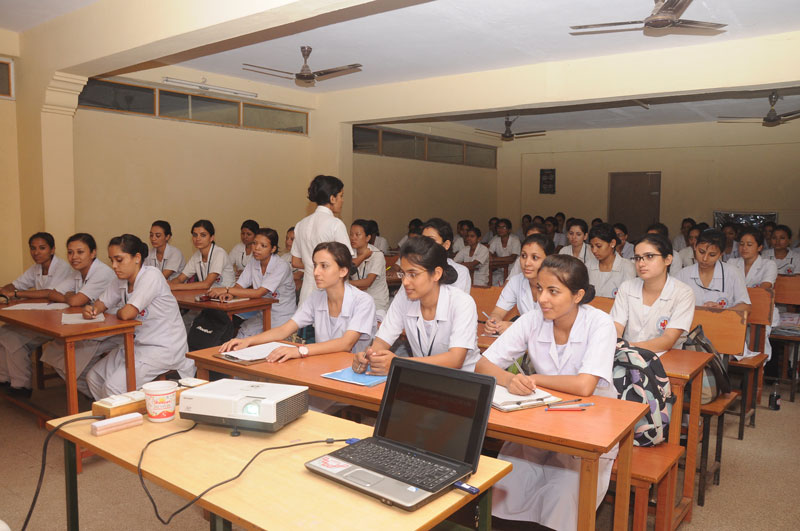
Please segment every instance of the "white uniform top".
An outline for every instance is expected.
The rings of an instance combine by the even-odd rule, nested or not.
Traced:
[[[568,245],[568,241],[566,236],[564,233],[556,232],[555,232],[553,236],[553,242],[555,247]]]
[[[346,331],[356,331],[361,335],[351,351],[355,353],[363,351],[370,345],[376,329],[375,306],[372,298],[366,293],[346,282],[341,311],[338,317],[331,317],[328,309],[327,294],[325,290],[315,290],[302,305],[291,319],[301,328],[313,324],[315,333],[315,341],[319,343],[342,337]]]
[[[477,310],[473,298],[452,285],[440,284],[435,319],[428,323],[422,317],[420,301],[408,300],[404,288],[398,291],[376,336],[391,346],[404,330],[414,357],[422,357],[445,352],[452,348],[464,348],[468,351],[461,369],[472,371],[481,355],[477,345]]]
[[[661,293],[651,306],[644,305],[642,296],[643,280],[639,278],[632,279],[622,284],[617,294],[610,314],[614,322],[624,326],[623,339],[632,342],[647,341],[661,336],[667,328],[678,329],[683,331],[673,348],[680,349],[685,341],[693,320],[695,305],[695,295],[691,288],[682,282],[668,275]]]
[[[511,277],[522,273],[522,272],[520,260],[521,259],[515,260],[511,267],[509,271],[508,278],[506,283],[507,285],[510,281]]]
[[[212,243],[207,261],[203,263],[201,251],[196,251],[189,260],[182,273],[189,278],[196,276],[198,281],[203,281],[212,273],[217,273],[218,277],[211,287],[232,287],[235,283],[235,277],[232,265],[225,250],[214,243]]]
[[[589,281],[595,288],[596,295],[604,297],[616,297],[619,287],[626,281],[636,277],[636,273],[635,268],[632,262],[619,256],[615,252],[611,271],[607,272],[603,272],[599,270],[600,265],[598,260],[587,265]]]
[[[185,261],[182,252],[177,248],[167,243],[164,252],[162,261],[160,263],[157,258],[157,252],[152,246],[149,250],[147,258],[144,260],[143,265],[152,266],[162,271],[167,270],[174,271],[167,280],[172,280],[181,274],[185,267]]]
[[[455,255],[465,247],[465,244],[463,239],[460,235],[456,235],[453,240],[451,248],[451,250]]]
[[[590,248],[588,244],[585,241],[582,245],[582,249],[577,257],[582,262],[588,267],[591,263],[596,263],[597,261]],[[572,247],[569,243],[560,250],[558,254],[568,255],[573,256]]]
[[[520,314],[524,314],[535,308],[538,308],[538,304],[534,301],[529,280],[522,274],[520,273],[510,277],[508,282],[503,289],[495,305],[509,312],[515,305]]]
[[[73,270],[68,263],[53,254],[47,275],[42,275],[42,268],[41,264],[35,264],[27,269],[16,279],[12,283],[17,290],[34,290],[53,289],[63,282],[71,278]]]
[[[287,252],[281,255],[280,254],[280,258],[284,260],[285,262],[291,266],[292,258],[291,252]]]
[[[722,308],[728,308],[740,303],[750,304],[750,299],[746,287],[744,276],[740,270],[717,260],[711,282],[707,288],[702,285],[697,264],[687,267],[680,272],[675,277],[690,287],[695,292],[696,305],[701,306],[706,302],[714,302],[720,304]]]
[[[128,281],[116,278],[109,285],[99,300],[108,308],[121,307],[129,303],[140,311],[135,319],[143,323],[134,330],[135,357],[137,361],[155,367],[161,367],[165,370],[179,366],[183,361],[188,350],[186,328],[182,320],[177,302],[160,270],[150,266],[143,266],[134,281],[133,293],[127,292]]]
[[[683,269],[689,265],[684,263],[681,253],[673,253],[673,261],[670,267],[669,274],[677,277],[677,274]]]
[[[387,239],[381,236],[375,236],[374,246],[381,251],[384,255],[389,252],[389,247]]]
[[[467,267],[457,263],[452,259],[448,258],[447,263],[455,269],[458,276],[456,281],[452,285],[460,289],[470,295],[471,287],[471,279],[469,271]]]
[[[98,299],[104,292],[111,281],[117,278],[112,269],[104,263],[96,258],[92,263],[87,273],[85,281],[79,271],[73,270],[71,277],[67,278],[54,288],[63,295],[68,292],[79,293],[83,294],[92,302]],[[112,307],[107,305],[108,309]]]
[[[238,242],[232,249],[229,254],[229,260],[236,271],[242,271],[253,258],[252,249],[249,255],[247,253],[245,244]]]
[[[776,265],[779,274],[788,275],[793,275],[800,272],[800,251],[792,249],[788,249],[787,255],[782,260],[775,257],[774,249],[768,249],[762,252],[761,256],[766,259],[774,261]]]
[[[727,254],[723,252],[722,259],[722,261],[727,262],[731,259],[740,257],[739,256],[738,247],[738,242],[734,241],[732,247],[731,252]]]
[[[488,230],[483,234],[483,235],[480,241],[480,243],[487,244],[495,237],[495,235],[492,231]]]
[[[521,244],[519,238],[514,234],[510,234],[509,233],[505,248],[502,244],[500,236],[495,236],[489,243],[489,251],[499,257],[507,257],[513,255],[519,255],[521,250]]]
[[[344,244],[348,249],[354,255],[350,242],[348,230],[342,221],[336,217],[328,207],[319,205],[313,213],[299,221],[295,227],[295,240],[291,251],[293,256],[301,259],[304,266],[304,275],[299,300],[300,305],[316,290],[316,286],[313,275],[313,250],[319,243],[335,241]]]
[[[461,263],[477,261],[481,264],[474,269],[472,280],[472,284],[476,286],[488,286],[489,280],[489,264],[490,256],[488,248],[482,244],[478,244],[472,256],[470,247],[466,247],[459,252],[454,258],[455,262]]]
[[[739,257],[731,259],[727,264],[740,270],[745,279],[745,283],[747,287],[757,287],[764,282],[768,282],[774,285],[778,274],[777,265],[775,261],[762,258],[761,256],[757,256],[749,271],[745,274],[745,267],[744,258]]]
[[[672,243],[673,251],[677,253],[679,251],[687,247],[686,241],[683,234],[681,232],[673,238]]]
[[[386,278],[386,263],[384,254],[375,246],[368,244],[368,249],[372,250],[372,255],[360,264],[353,275],[349,278],[352,280],[358,280],[366,278],[371,274],[377,275],[372,284],[364,291],[373,298],[376,310],[382,314],[385,313],[389,306],[389,293]]]
[[[266,270],[262,275],[261,263],[257,260],[249,261],[236,283],[242,287],[255,289],[266,288],[267,292],[262,297],[273,297],[279,299],[279,302],[271,306],[271,328],[275,328],[287,322],[296,311],[295,294],[295,286],[292,274],[291,268],[286,262],[273,254],[267,265]]]
[[[687,267],[696,263],[696,261],[693,248],[690,246],[682,249],[677,253],[673,255],[673,260],[675,259],[675,255],[677,254],[682,263],[683,267]]]
[[[626,259],[632,259],[634,255],[635,246],[626,240],[621,253],[621,256]]]
[[[616,344],[616,331],[610,316],[602,311],[585,304],[579,307],[578,314],[570,331],[568,341],[562,355],[559,355],[553,332],[553,321],[544,319],[542,312],[537,308],[523,315],[508,328],[484,353],[484,357],[501,368],[513,365],[513,361],[527,351],[536,373],[546,375],[577,375],[581,373],[597,376],[599,380],[593,394],[617,399],[617,391],[613,384],[613,366]]]

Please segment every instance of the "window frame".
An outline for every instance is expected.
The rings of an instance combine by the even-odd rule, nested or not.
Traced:
[[[158,117],[158,89],[145,85],[125,82],[111,81],[103,79],[93,78],[89,79],[106,83],[135,87],[138,88],[148,89],[153,91],[153,99],[154,111],[153,113],[149,113],[116,109],[111,109],[89,105],[78,104],[78,108],[120,113],[127,114],[131,114],[141,116],[147,116]]]
[[[15,100],[15,63],[13,59],[2,56],[0,56],[0,63],[7,64],[9,71],[9,93],[4,93],[0,92],[0,99],[11,100]]]
[[[240,108],[240,127],[247,130],[267,131],[281,133],[291,134],[303,136],[308,136],[309,126],[309,112],[293,110],[277,107],[273,105],[260,104],[242,101]],[[278,129],[254,127],[244,125],[244,105],[250,105],[254,107],[258,107],[271,109],[279,111],[295,113],[305,115],[305,132],[290,131]]]

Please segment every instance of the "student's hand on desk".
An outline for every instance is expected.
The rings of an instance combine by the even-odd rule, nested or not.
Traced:
[[[224,293],[223,293],[218,297],[220,301],[225,302],[233,299],[234,297],[233,295],[228,292]]]
[[[221,353],[231,351],[240,350],[249,347],[250,345],[248,338],[236,338],[232,339],[220,346],[219,351]]]
[[[512,323],[509,321],[495,321],[494,318],[486,321],[484,325],[484,329],[485,333],[492,334],[502,334]]]
[[[369,363],[369,369],[366,374],[373,375],[384,375],[388,374],[392,359],[396,356],[391,351],[387,350],[381,350],[377,351],[374,351],[368,354],[367,358]]]
[[[703,304],[704,307],[713,308],[724,308],[719,303],[708,301]]]
[[[227,293],[227,288],[212,288],[207,291],[206,295],[207,295],[212,298],[221,298],[221,296]]]
[[[366,352],[359,352],[354,355],[354,359],[352,365],[352,370],[356,373],[364,373],[369,365],[368,355],[366,354],[372,352],[372,348],[370,346]]]
[[[269,362],[277,362],[281,363],[294,358],[301,358],[298,347],[290,346],[286,346],[277,348],[273,351],[270,354],[266,359]]]
[[[507,388],[510,393],[518,395],[528,395],[536,390],[535,378],[536,377],[522,374],[515,374],[508,384]]]
[[[97,313],[95,308],[93,304],[87,304],[83,309],[83,318],[88,320],[93,319],[97,316]]]

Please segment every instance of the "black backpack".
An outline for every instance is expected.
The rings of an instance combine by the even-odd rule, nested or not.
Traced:
[[[657,445],[666,440],[674,399],[669,380],[659,358],[651,351],[629,345],[627,341],[619,339],[616,347],[613,369],[613,381],[621,399],[649,405],[649,409],[637,423],[634,429],[634,445],[644,447]]]
[[[727,357],[718,353],[711,342],[705,335],[703,331],[702,325],[698,325],[689,333],[682,349],[687,350],[711,353],[712,357],[704,369],[702,394],[701,399],[701,404],[706,404],[711,402],[717,398],[720,394],[730,393],[732,389],[731,381],[728,375],[727,361]]]
[[[204,309],[194,320],[188,335],[187,340],[189,351],[193,351],[221,345],[235,336],[235,326],[224,310]]]

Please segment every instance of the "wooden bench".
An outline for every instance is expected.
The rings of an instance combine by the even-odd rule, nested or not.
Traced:
[[[588,304],[607,313],[611,314],[610,313],[614,303],[614,298],[595,296]]]
[[[784,342],[784,348],[782,354],[781,375],[778,381],[782,383],[790,383],[790,401],[794,401],[798,383],[798,352],[800,348],[800,337],[780,334],[773,332],[770,337]],[[789,306],[791,311],[796,311],[800,303],[800,275],[789,276],[785,275],[779,275],[776,281],[774,289],[775,295],[775,303]],[[792,357],[792,374],[788,374],[789,361]],[[774,349],[775,354],[778,351]]]
[[[478,321],[481,322],[485,321],[486,317],[483,313],[484,312],[490,316],[496,305],[503,288],[499,286],[484,287],[480,286],[471,286],[470,294],[475,302],[478,316]],[[505,320],[510,320],[519,315],[518,309],[514,306],[506,315]]]

